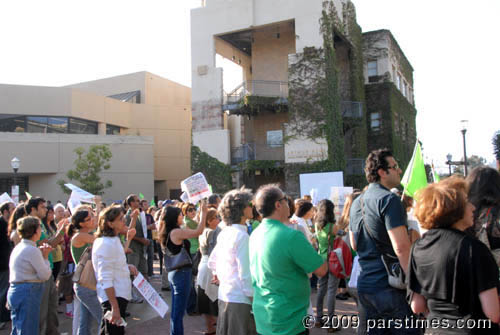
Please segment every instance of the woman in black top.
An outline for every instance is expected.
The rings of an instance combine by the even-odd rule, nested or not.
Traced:
[[[490,167],[484,166],[474,168],[465,180],[469,183],[469,190],[468,194],[469,200],[475,207],[474,216],[474,225],[467,231],[480,238],[481,227],[485,226],[486,234],[486,238],[481,239],[491,250],[500,249],[500,226],[499,222],[500,218],[500,173],[496,170]],[[498,250],[494,256],[500,267],[500,250]]]
[[[197,229],[181,228],[183,224],[183,216],[180,208],[174,207],[167,207],[161,218],[159,232],[159,237],[162,248],[164,248],[165,257],[170,257],[167,255],[177,255],[185,247],[189,256],[190,243],[188,239],[193,238],[197,238],[204,231],[207,209],[206,202],[202,201],[201,206],[201,217]],[[170,284],[172,295],[172,307],[170,315],[170,335],[184,335],[183,322],[183,317],[186,311],[188,299],[190,293],[192,273],[192,265],[184,267],[168,272],[168,279]]]
[[[499,272],[492,255],[484,244],[463,231],[473,225],[473,217],[474,205],[467,200],[467,185],[461,177],[451,177],[441,182],[430,185],[418,194],[418,201],[416,209],[416,215],[422,227],[429,230],[413,246],[411,253],[408,274],[408,287],[411,299],[411,308],[416,313],[423,313],[427,316],[426,334],[498,334],[498,323],[500,319],[500,311],[498,294]]]

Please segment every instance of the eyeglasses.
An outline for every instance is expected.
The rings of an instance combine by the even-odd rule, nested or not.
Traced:
[[[188,207],[187,212],[194,212],[195,210],[195,208],[191,208],[193,207],[189,208]]]
[[[283,200],[287,200],[286,195],[284,197],[276,201],[281,202]],[[288,203],[288,202],[287,201],[287,203]]]
[[[392,169],[397,170],[400,168],[398,164],[396,164],[392,166],[388,166],[388,169]]]

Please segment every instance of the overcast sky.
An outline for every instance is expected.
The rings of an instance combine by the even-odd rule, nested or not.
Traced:
[[[0,83],[28,85],[58,86],[145,70],[189,86],[191,82],[190,59],[190,8],[199,6],[201,0],[145,0],[139,1],[119,0],[89,0],[85,1],[65,0],[10,0],[0,2],[0,28],[2,39],[2,51],[0,55]],[[364,31],[390,29],[414,68],[415,96],[417,111],[417,133],[424,146],[424,154],[438,166],[445,168],[445,156],[450,151],[456,161],[462,157],[462,136],[460,132],[460,120],[469,119],[467,138],[467,156],[475,154],[493,160],[491,139],[495,131],[500,129],[500,109],[498,104],[500,72],[499,60],[500,0],[466,0],[353,0],[357,9],[358,21]]]

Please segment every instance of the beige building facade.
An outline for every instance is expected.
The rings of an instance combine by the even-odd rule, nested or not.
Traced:
[[[7,189],[13,175],[9,160],[16,156],[22,161],[18,174],[21,188],[25,187],[33,195],[38,194],[54,201],[67,199],[55,182],[60,179],[66,179],[66,172],[73,167],[76,146],[87,148],[92,144],[108,144],[113,154],[110,169],[102,173],[102,180],[112,180],[113,186],[105,191],[103,198],[108,201],[120,200],[130,193],[143,193],[147,199],[177,197],[180,192],[180,181],[190,175],[191,121],[191,90],[187,87],[147,72],[130,74],[62,87],[21,86],[17,85],[0,85],[0,154],[5,158],[0,164],[0,188]]]

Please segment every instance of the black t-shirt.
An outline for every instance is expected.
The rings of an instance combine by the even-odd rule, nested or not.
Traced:
[[[420,239],[415,242],[411,252],[408,276],[408,290],[419,293],[426,298],[429,311],[428,320],[438,319],[443,321],[442,325],[448,324],[452,325],[447,329],[434,329],[441,334],[498,334],[498,325],[491,323],[492,328],[488,329],[478,328],[463,328],[455,322],[459,319],[471,319],[467,325],[473,325],[474,321],[489,319],[484,315],[479,298],[480,293],[489,289],[499,286],[499,270],[491,253],[483,243],[461,231],[453,229],[431,229]]]
[[[9,268],[9,261],[11,250],[11,244],[8,237],[8,224],[4,217],[0,215],[0,271],[7,271]]]
[[[387,272],[381,259],[381,253],[378,249],[374,241],[367,232],[365,225],[369,225],[370,232],[376,240],[386,247],[384,251],[385,254],[395,255],[388,233],[388,231],[406,224],[406,219],[404,210],[399,197],[380,184],[376,183],[371,183],[366,191],[354,201],[350,211],[350,229],[353,233],[356,241],[356,247],[361,271],[358,280],[357,288],[359,292],[368,293],[375,293],[387,288],[389,288]],[[363,217],[362,204],[364,208],[364,219]]]

